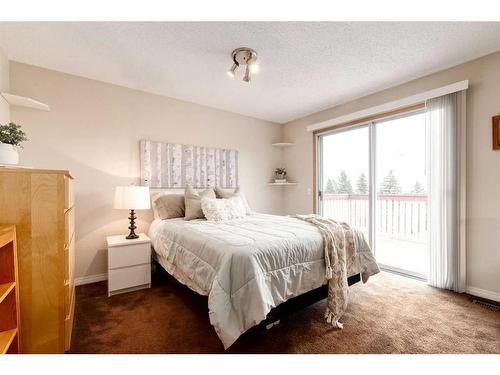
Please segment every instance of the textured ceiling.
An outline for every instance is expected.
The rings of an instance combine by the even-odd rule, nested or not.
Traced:
[[[283,123],[349,100],[420,77],[475,58],[500,50],[500,23],[350,23],[328,22],[254,22],[120,23],[105,22],[101,23],[0,23],[0,46],[12,60],[180,99],[276,122]],[[225,74],[231,63],[230,52],[241,45],[257,49],[260,68],[250,84],[243,83],[240,76],[232,80]]]

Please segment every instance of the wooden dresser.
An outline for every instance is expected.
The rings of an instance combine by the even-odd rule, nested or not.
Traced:
[[[15,224],[17,232],[17,244],[20,312],[21,316],[20,349],[21,353],[64,353],[70,346],[75,301],[74,284],[75,246],[74,230],[75,211],[71,176],[68,171],[21,168],[0,167],[0,224]]]

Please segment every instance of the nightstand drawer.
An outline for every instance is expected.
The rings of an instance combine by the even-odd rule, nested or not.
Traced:
[[[117,269],[110,269],[108,276],[108,288],[109,292],[110,292],[122,289],[129,288],[146,284],[150,284],[151,278],[150,263],[147,264]]]
[[[137,265],[144,264],[150,264],[150,260],[151,252],[150,243],[143,243],[139,244],[135,244],[126,246],[122,246],[112,247],[108,248],[108,268],[111,269]]]

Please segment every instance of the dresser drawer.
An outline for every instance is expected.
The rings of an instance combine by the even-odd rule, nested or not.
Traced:
[[[64,324],[65,326],[65,349],[67,352],[70,348],[71,344],[71,337],[72,333],[74,316],[75,302],[75,297],[74,292],[70,303],[70,310],[68,315],[66,316]]]
[[[75,256],[75,245],[76,239],[75,241],[74,235],[71,240],[70,245],[65,247],[64,253],[65,261],[65,281],[71,280],[74,278]]]
[[[147,264],[134,266],[117,269],[113,269],[109,270],[108,277],[108,288],[109,292],[139,286],[146,284],[150,284],[151,278],[150,263]]]
[[[141,244],[136,244],[124,246],[110,247],[108,249],[108,268],[111,269],[137,265],[144,264],[150,264],[151,248],[150,243],[139,243]]]
[[[65,209],[68,209],[74,206],[74,196],[73,185],[73,181],[70,177],[65,177]]]
[[[71,309],[71,303],[73,295],[73,289],[72,284],[68,280],[64,285],[65,308],[65,314],[66,318],[70,313]]]
[[[74,283],[70,282],[66,282],[68,283],[65,283],[65,315],[66,317],[70,315],[72,307],[72,304],[75,297],[75,287]]]
[[[76,209],[72,208],[71,209],[65,212],[65,246],[69,246],[70,243],[74,233],[75,223],[75,210]]]

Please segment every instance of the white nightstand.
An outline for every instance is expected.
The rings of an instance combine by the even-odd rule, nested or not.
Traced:
[[[139,238],[129,240],[125,238],[125,235],[111,236],[107,236],[108,256],[108,296],[151,287],[151,246],[149,237],[140,232]]]

